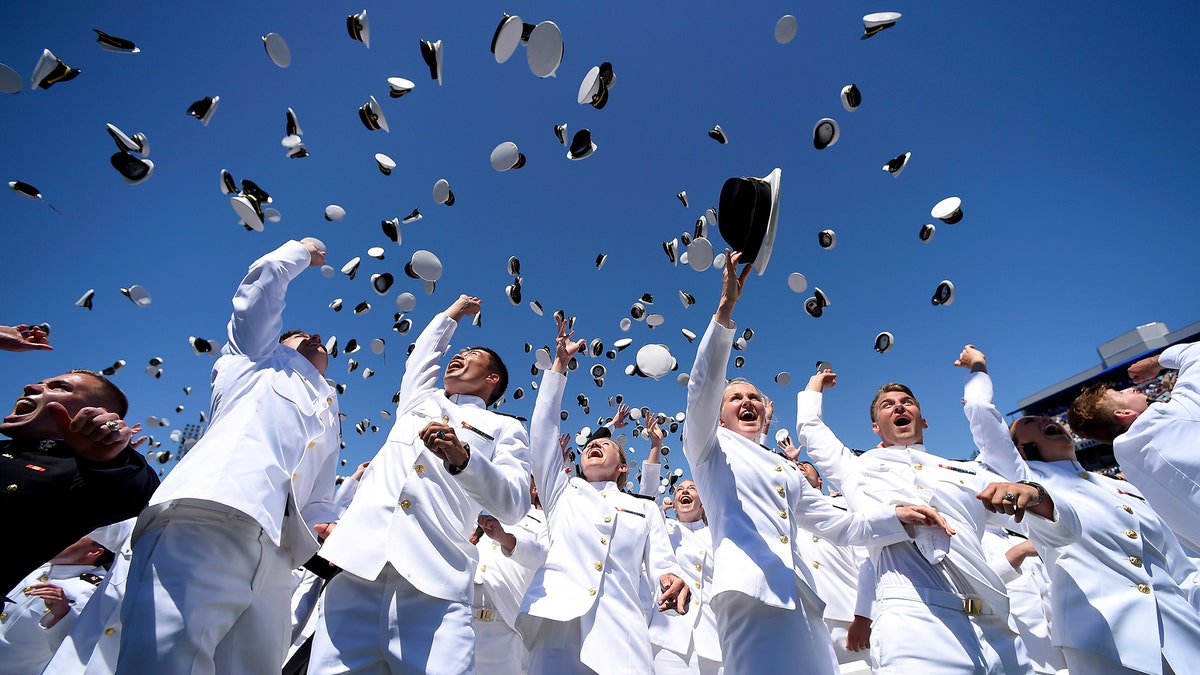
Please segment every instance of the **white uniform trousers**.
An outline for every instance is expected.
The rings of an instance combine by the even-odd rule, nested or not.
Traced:
[[[712,601],[722,648],[726,675],[756,675],[775,672],[794,672],[809,675],[835,674],[838,670],[829,633],[819,611],[803,602],[803,591],[796,589],[797,609],[791,610],[770,606],[741,592],[729,591],[717,595]]]
[[[962,675],[967,672],[982,675],[1013,675],[1031,672],[1024,646],[1008,626],[1006,616],[981,615],[970,616],[960,611],[908,599],[877,599],[870,643],[872,660],[879,665],[875,673],[889,675]]]
[[[589,675],[594,672],[581,662],[582,642],[582,620],[577,618],[566,622],[547,620],[542,620],[530,645],[530,654],[529,675]],[[615,670],[621,662],[621,653],[615,649],[612,655]]]
[[[519,633],[509,627],[495,610],[491,610],[491,620],[484,620],[475,615],[473,619],[475,638],[475,670],[478,675],[521,675],[527,671],[529,664],[529,654]]]
[[[851,622],[833,619],[825,619],[824,621],[830,633],[831,639],[831,645],[839,665],[860,661],[864,661],[868,659],[867,651],[854,652],[845,648],[848,632]]]
[[[312,648],[309,669],[310,675],[358,674],[401,674],[460,675],[474,672],[474,636],[469,605],[428,596],[417,589],[388,564],[377,580],[366,580],[347,572],[340,573],[327,583]]]
[[[277,672],[287,645],[289,622],[290,562],[288,554],[275,545],[254,519],[236,509],[212,502],[183,500],[170,504],[142,528],[134,543],[129,582],[121,611],[122,636],[116,671],[117,675],[229,674]]]
[[[694,643],[689,648],[687,654],[682,655],[657,645],[652,645],[654,660],[654,675],[724,675],[723,663],[703,658],[695,654]]]
[[[1072,673],[1107,675],[1142,675],[1142,671],[1130,669],[1117,662],[1112,661],[1098,654],[1077,650],[1072,648],[1064,647],[1062,651],[1068,667],[1067,672]],[[1164,659],[1162,663],[1163,675],[1175,675],[1176,671]],[[1195,664],[1188,664],[1189,668]]]

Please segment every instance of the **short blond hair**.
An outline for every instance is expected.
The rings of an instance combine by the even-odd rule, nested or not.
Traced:
[[[1112,444],[1115,438],[1125,431],[1126,427],[1116,416],[1117,404],[1108,396],[1109,388],[1103,384],[1095,384],[1084,389],[1071,405],[1068,411],[1068,423],[1072,432],[1079,436],[1099,442]]]

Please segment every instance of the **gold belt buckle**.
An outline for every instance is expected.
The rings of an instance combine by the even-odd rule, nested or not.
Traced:
[[[478,609],[475,613],[475,617],[483,621],[493,621],[493,611],[489,609]]]
[[[963,597],[962,602],[962,611],[967,614],[972,615],[978,615],[983,613],[983,604],[982,599],[970,597]]]

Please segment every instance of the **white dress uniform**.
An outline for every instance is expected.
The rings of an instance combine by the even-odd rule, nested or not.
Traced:
[[[133,534],[134,554],[122,616],[123,628],[117,673],[142,674],[152,672],[202,671],[233,663],[260,672],[277,668],[287,647],[289,571],[318,550],[311,524],[335,521],[340,513],[333,500],[340,436],[337,395],[313,364],[296,350],[279,343],[286,292],[290,282],[311,265],[311,253],[301,242],[291,241],[255,261],[236,291],[226,344],[212,371],[212,414],[208,431],[158,487]]]
[[[822,616],[830,632],[832,646],[839,665],[867,659],[867,653],[849,651],[845,647],[848,630],[855,616],[858,593],[858,577],[862,563],[868,556],[868,552],[862,546],[842,546],[813,533],[812,537],[798,536],[796,542],[800,557],[810,567],[817,594],[826,605]],[[836,508],[846,510],[843,497],[825,497]]]
[[[949,460],[926,452],[922,444],[873,448],[857,458],[822,421],[822,393],[801,390],[798,395],[797,436],[822,474],[841,488],[851,508],[862,509],[876,504],[915,503],[934,506],[958,534],[946,538],[940,528],[924,527],[917,528],[916,546],[908,542],[892,545],[869,544],[877,581],[871,641],[872,655],[881,673],[956,673],[969,672],[1012,675],[1032,672],[1024,647],[1007,623],[1009,605],[1003,582],[991,568],[981,542],[988,513],[974,496],[994,480],[976,464]]]
[[[310,639],[316,630],[317,616],[316,609],[323,591],[326,580],[304,566],[295,568],[291,572],[291,623],[290,644],[284,659],[285,666]],[[344,479],[335,491],[334,501],[343,509],[349,504],[357,490],[359,481],[352,476]]]
[[[1175,533],[1182,544],[1200,554],[1200,452],[1196,452],[1200,445],[1200,343],[1173,345],[1160,354],[1159,361],[1163,367],[1179,369],[1178,378],[1171,392],[1170,401],[1152,403],[1113,444],[1114,455],[1128,481],[1137,486]]]
[[[120,610],[125,591],[132,553],[130,538],[135,520],[131,518],[109,528],[121,528],[113,537],[119,544],[108,542],[102,545],[113,547],[114,559],[103,581],[83,608],[73,626],[44,670],[42,675],[111,675],[115,670],[119,649],[121,629]]]
[[[1196,569],[1167,525],[1129,483],[1087,472],[1075,461],[1025,462],[1013,444],[1003,418],[992,402],[992,385],[988,374],[979,372],[967,375],[964,402],[974,438],[981,451],[981,459],[1010,481],[1030,480],[1042,484],[1054,501],[1054,521],[1027,514],[1025,518],[1033,542],[1051,569],[1054,644],[1063,648],[1071,672],[1096,672],[1094,668],[1102,663],[1105,672],[1164,673],[1164,661],[1180,674],[1200,663],[1200,616],[1180,584],[1189,586]]]
[[[525,517],[515,525],[506,527],[506,531],[516,539],[516,546],[510,551],[505,551],[500,543],[483,534],[478,545],[480,560],[476,571],[472,609],[476,646],[476,671],[485,675],[517,675],[528,670],[529,652],[516,628],[516,622],[524,596],[536,572],[545,561],[549,544],[545,513],[539,508],[531,507]]]
[[[0,675],[27,675],[41,672],[72,628],[85,605],[107,573],[103,567],[88,565],[64,565],[47,563],[30,574],[6,595],[16,602],[6,604],[0,614]],[[25,595],[24,589],[33,584],[49,583],[61,587],[69,605],[67,615],[52,625],[48,625],[52,618],[43,598]]]
[[[689,383],[683,449],[705,506],[716,548],[712,598],[727,673],[763,673],[783,668],[808,673],[834,673],[837,669],[828,631],[821,618],[824,604],[817,596],[809,566],[799,557],[794,540],[814,532],[843,544],[862,543],[870,539],[886,544],[910,539],[891,504],[876,505],[860,513],[849,513],[829,505],[792,462],[719,425],[726,370],[735,331],[712,320],[699,346]]]
[[[538,570],[524,598],[517,626],[531,652],[530,673],[534,675],[595,672],[641,674],[652,672],[652,661],[644,599],[638,594],[643,573],[656,587],[661,576],[668,573],[683,577],[669,544],[661,511],[655,502],[622,492],[614,481],[592,482],[566,474],[558,442],[561,402],[567,376],[551,371],[544,372],[531,421],[531,445],[535,480],[547,517],[550,542],[546,563]]]
[[[1010,603],[1010,626],[1019,636],[1025,646],[1032,667],[1036,673],[1051,675],[1067,667],[1061,650],[1052,644],[1050,632],[1052,616],[1049,577],[1046,567],[1040,557],[1027,558],[1022,562],[1020,570],[1014,569],[1006,557],[1009,549],[1025,540],[1025,535],[1015,535],[989,519],[982,542],[985,552],[990,558],[993,569],[1005,584]]]
[[[310,673],[377,672],[464,673],[474,669],[474,641],[470,612],[472,584],[479,552],[468,540],[482,508],[505,524],[519,522],[529,508],[529,462],[527,433],[517,419],[488,410],[483,398],[459,393],[449,397],[436,386],[440,363],[458,323],[439,312],[420,335],[408,359],[393,429],[363,476],[357,494],[319,553],[344,571],[327,583],[310,662]],[[427,449],[418,434],[430,421],[443,421],[453,426],[459,440],[470,447],[470,460],[459,474],[451,474],[442,460]]]
[[[704,519],[686,523],[670,518],[665,521],[668,536],[685,580],[693,590],[690,611],[682,616],[675,612],[654,613],[650,615],[650,637],[654,655],[654,668],[656,675],[683,675],[689,673],[703,675],[719,675],[723,670],[720,642],[710,596],[714,565],[713,548],[711,531]],[[661,464],[643,460],[639,493],[657,500],[661,496],[657,489],[661,476]]]

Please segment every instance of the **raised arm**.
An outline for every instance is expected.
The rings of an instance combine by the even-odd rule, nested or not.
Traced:
[[[988,373],[985,355],[973,345],[967,344],[953,365],[970,370],[965,379],[963,401],[965,414],[969,422],[973,439],[980,451],[979,461],[1001,477],[1011,481],[1032,480],[1032,473],[1012,441],[1009,430],[997,408],[993,405],[993,386]]]
[[[254,358],[265,356],[275,348],[282,330],[282,316],[287,288],[291,281],[307,268],[325,264],[325,247],[318,239],[306,238],[301,241],[290,241],[255,261],[240,284],[233,298],[233,312],[228,325],[228,343],[225,349],[230,353],[241,354]]]
[[[543,374],[530,424],[530,442],[533,475],[545,511],[549,514],[571,478],[564,470],[565,464],[559,443],[560,415],[561,404],[566,382],[567,363],[583,346],[583,341],[572,342],[573,332],[568,331],[566,321],[559,321],[556,342],[556,356],[552,368]]]
[[[727,249],[721,296],[717,310],[698,347],[696,358],[690,373],[684,435],[683,450],[689,464],[695,466],[708,461],[716,447],[715,437],[720,417],[720,411],[730,351],[732,347],[735,324],[732,320],[733,309],[741,295],[743,283],[751,267],[747,265],[739,278],[736,267],[740,259],[740,253],[730,254]]]
[[[654,414],[646,423],[644,435],[651,439],[651,446],[647,459],[643,461],[638,493],[643,496],[654,498],[657,502],[662,496],[658,491],[661,479],[661,456],[664,434],[658,423],[658,415]]]
[[[400,415],[406,412],[412,405],[421,401],[435,389],[440,369],[440,360],[446,351],[460,319],[464,316],[478,314],[481,304],[478,298],[464,294],[459,296],[445,311],[434,316],[415,342],[414,347],[407,360],[401,387],[400,399],[397,406]]]
[[[823,390],[836,385],[836,374],[828,368],[811,377],[805,389],[797,394],[797,441],[806,448],[814,464],[823,476],[845,490],[850,483],[848,479],[853,469],[853,454],[823,422]]]

